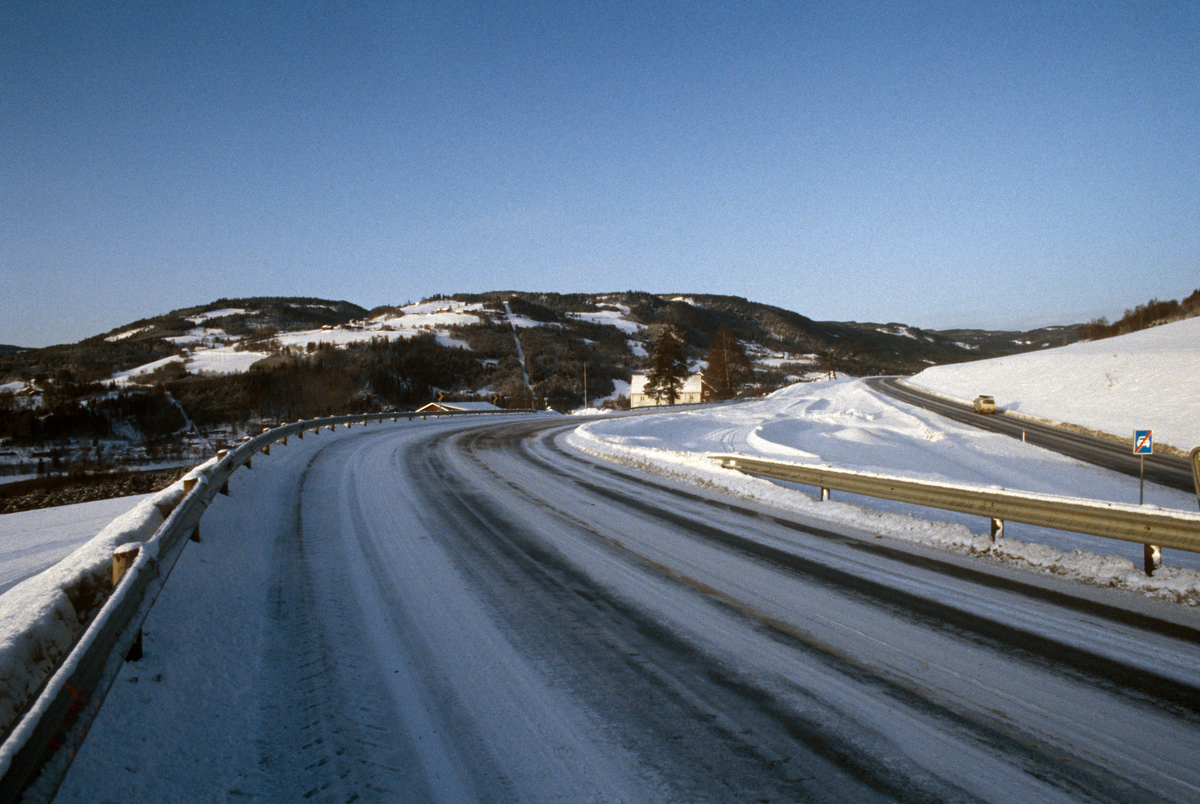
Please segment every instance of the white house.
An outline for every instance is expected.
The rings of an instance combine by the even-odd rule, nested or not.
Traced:
[[[680,390],[676,400],[676,404],[696,404],[710,401],[713,394],[712,388],[704,379],[702,373],[695,373],[686,378]],[[631,408],[667,405],[667,399],[660,400],[653,396],[646,393],[645,389],[647,378],[646,374],[634,374],[631,381],[630,396]]]

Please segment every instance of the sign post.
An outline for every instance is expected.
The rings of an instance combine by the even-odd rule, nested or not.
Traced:
[[[1133,453],[1140,457],[1140,478],[1139,505],[1144,504],[1144,461],[1145,455],[1153,453],[1153,430],[1135,430]],[[1157,545],[1144,544],[1144,570],[1147,576],[1152,576],[1161,564],[1161,548]]]
[[[1145,430],[1135,430],[1133,454],[1140,456],[1140,481],[1139,504],[1144,504],[1144,456],[1153,453],[1153,431],[1149,429]]]

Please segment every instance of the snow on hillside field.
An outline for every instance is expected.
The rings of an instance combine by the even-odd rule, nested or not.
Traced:
[[[1200,316],[1114,338],[1072,344],[1064,347],[971,363],[929,368],[910,380],[914,385],[967,401],[982,393],[994,396],[998,407],[1007,411],[1076,424],[1130,439],[1136,429],[1153,429],[1156,443],[1167,444],[1186,451],[1200,445]]]
[[[53,565],[99,533],[114,519],[132,509],[149,495],[136,495],[99,501],[0,515],[0,594],[27,578]]]

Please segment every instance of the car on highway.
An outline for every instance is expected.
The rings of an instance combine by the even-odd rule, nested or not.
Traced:
[[[989,395],[979,395],[974,399],[973,404],[975,412],[983,414],[988,414],[995,413],[996,409],[996,405],[993,397]]]

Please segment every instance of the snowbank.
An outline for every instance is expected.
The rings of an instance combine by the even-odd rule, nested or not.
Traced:
[[[126,513],[116,518],[95,537],[48,570],[22,582],[0,596],[0,675],[0,732],[6,729],[61,659],[71,648],[87,624],[103,604],[111,590],[112,556],[115,549],[130,542],[145,542],[151,538],[185,495],[182,479],[170,487],[147,497]],[[186,476],[196,478],[199,468]]]

